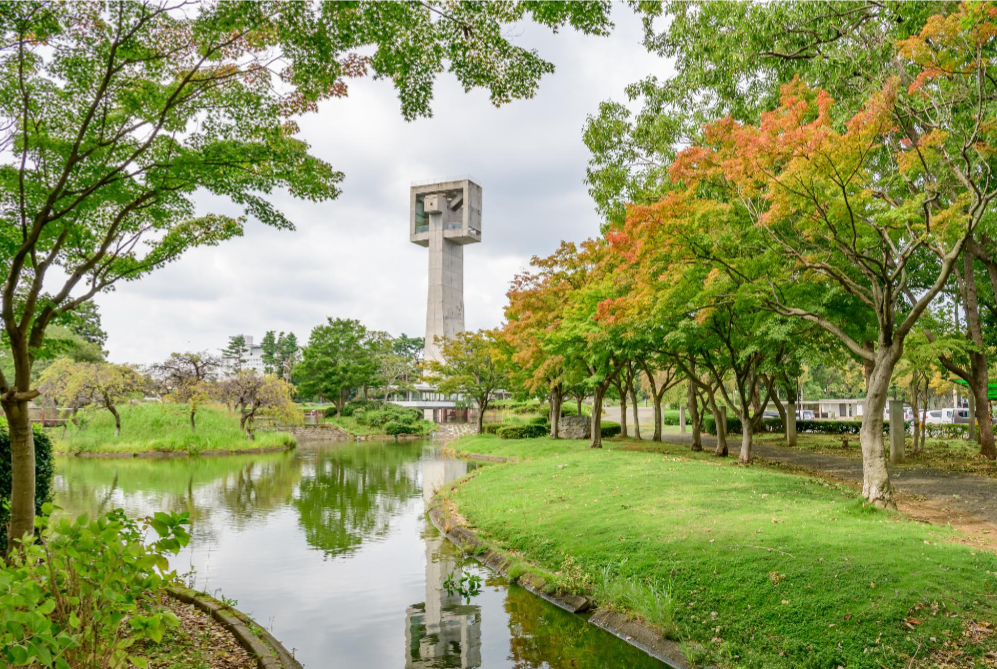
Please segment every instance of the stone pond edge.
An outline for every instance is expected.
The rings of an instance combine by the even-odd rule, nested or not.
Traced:
[[[665,639],[648,625],[636,620],[629,620],[623,615],[604,607],[599,607],[586,621],[597,626],[662,662],[673,669],[692,669],[679,643]],[[506,577],[510,563],[507,557],[491,549],[488,543],[466,527],[458,526],[446,532],[442,508],[435,506],[428,511],[428,516],[438,531],[459,548],[479,562]],[[569,594],[555,594],[544,592],[544,581],[527,573],[520,577],[517,582],[521,587],[570,613],[577,615],[587,612],[592,602],[587,597]],[[493,462],[502,459],[486,456]],[[476,459],[467,454],[461,456]]]
[[[271,633],[244,613],[222,603],[210,595],[180,586],[172,586],[166,589],[170,595],[181,602],[193,605],[216,620],[230,632],[241,646],[255,658],[259,669],[303,669],[302,665],[297,661]]]

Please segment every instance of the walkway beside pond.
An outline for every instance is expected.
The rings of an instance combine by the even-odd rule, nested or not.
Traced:
[[[993,528],[979,528],[981,533],[997,535],[997,480],[975,475],[950,472],[913,465],[900,467],[891,467],[891,477],[898,491],[902,493],[901,508],[912,516],[938,523],[950,522],[954,525],[964,527],[983,523]],[[862,464],[859,458],[838,456],[767,444],[755,443],[753,447],[755,457],[766,462],[804,469],[851,484],[862,484]],[[691,445],[691,434],[663,434],[663,440],[672,444]],[[704,449],[714,449],[716,441],[713,436],[703,435]],[[740,445],[739,439],[729,439],[728,445],[734,458]],[[650,432],[644,436],[645,440],[650,438]]]

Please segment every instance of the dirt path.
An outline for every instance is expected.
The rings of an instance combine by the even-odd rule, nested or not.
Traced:
[[[902,510],[917,519],[938,524],[951,524],[992,547],[997,547],[997,481],[984,477],[915,466],[891,467],[890,474],[895,486],[901,494],[898,504]],[[768,444],[754,444],[755,456],[762,460],[805,470],[858,486],[862,480],[862,465],[859,459],[799,450]],[[691,434],[664,434],[663,439],[668,443],[691,445]],[[711,449],[715,444],[715,438],[703,435],[704,448]],[[730,442],[731,456],[736,457],[740,443]]]

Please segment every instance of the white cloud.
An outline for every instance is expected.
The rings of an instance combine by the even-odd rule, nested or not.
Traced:
[[[358,318],[372,328],[421,336],[425,323],[427,250],[408,241],[408,192],[411,181],[460,174],[474,175],[483,185],[483,242],[465,248],[465,293],[467,328],[476,329],[500,324],[508,282],[534,255],[550,253],[562,239],[580,240],[598,233],[599,221],[583,182],[588,153],[580,139],[585,119],[604,99],[624,99],[624,86],[651,73],[666,75],[667,64],[643,50],[640,21],[627,9],[618,5],[614,17],[618,26],[609,38],[583,36],[567,29],[555,35],[534,26],[523,28],[515,42],[536,49],[557,68],[542,81],[537,97],[495,109],[481,90],[466,95],[454,79],[444,75],[437,84],[433,118],[405,123],[390,82],[363,80],[352,83],[348,98],[325,102],[318,113],[301,119],[302,135],[318,155],[346,174],[340,199],[320,204],[297,201],[282,193],[272,197],[297,225],[296,232],[279,232],[250,222],[244,237],[213,248],[196,250],[165,270],[99,297],[112,360],[149,363],[178,350],[219,349],[231,334],[246,333],[260,338],[267,329],[294,331],[302,341],[326,316]],[[229,204],[202,199],[202,210],[235,212]]]

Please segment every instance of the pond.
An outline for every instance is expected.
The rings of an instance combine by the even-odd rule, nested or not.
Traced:
[[[442,456],[433,444],[418,442],[368,442],[341,444],[301,444],[292,452],[238,456],[155,460],[59,458],[56,482],[56,503],[70,514],[94,514],[121,507],[130,515],[145,515],[157,510],[188,511],[192,520],[191,543],[172,563],[179,572],[193,572],[194,587],[236,600],[238,607],[272,630],[308,669],[331,667],[384,669],[454,667],[583,669],[656,668],[666,666],[574,615],[562,611],[460,554],[425,518],[426,503],[440,486],[463,475],[476,464]],[[480,575],[484,582],[481,592],[467,601],[448,595],[442,585],[450,573]]]

